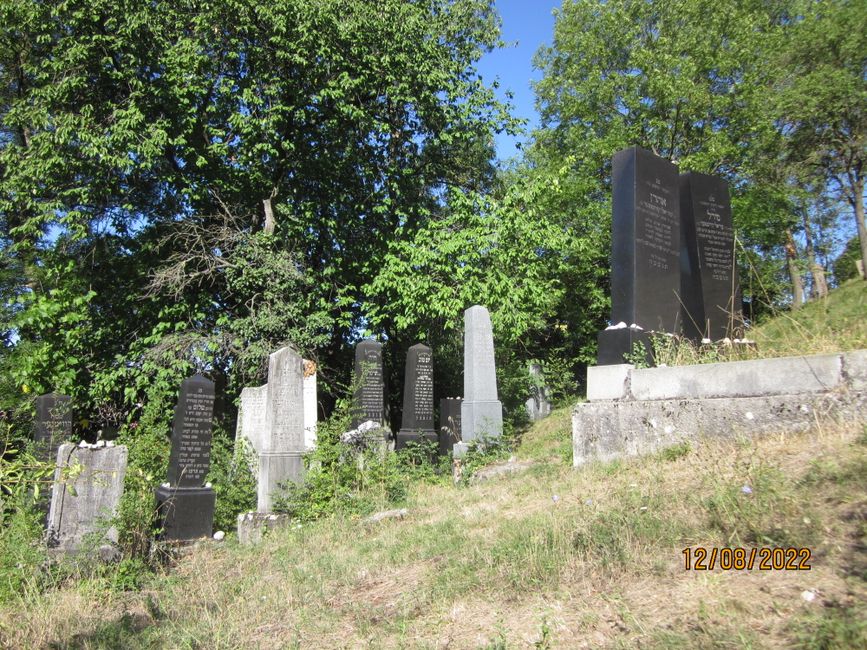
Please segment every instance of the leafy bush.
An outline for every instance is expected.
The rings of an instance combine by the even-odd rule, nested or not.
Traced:
[[[237,517],[239,513],[255,510],[257,498],[256,478],[250,468],[251,462],[255,460],[254,450],[246,439],[242,439],[234,450],[235,445],[227,435],[214,435],[211,451],[211,468],[206,480],[211,483],[216,495],[216,503],[214,521],[214,530],[230,531],[236,527]]]
[[[30,587],[42,585],[47,557],[43,537],[42,520],[46,514],[34,507],[32,501],[28,502],[24,499],[16,499],[15,501],[4,503],[4,511],[0,512],[0,603],[18,597]]]

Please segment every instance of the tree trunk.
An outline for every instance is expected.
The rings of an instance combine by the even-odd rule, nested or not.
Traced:
[[[813,242],[813,236],[812,227],[810,221],[809,211],[805,208],[803,212],[803,222],[805,230],[806,242],[806,250],[809,268],[812,276],[812,284],[810,293],[811,299],[823,298],[827,296],[828,292],[828,288],[824,269],[816,260],[815,252]]]
[[[861,258],[864,271],[863,279],[867,279],[867,226],[865,226],[865,220],[863,196],[864,186],[863,178],[858,178],[854,184],[853,193],[853,201],[861,252]]]
[[[273,235],[275,230],[276,224],[272,203],[272,197],[263,200],[263,204],[265,217],[264,228],[264,232],[269,235]]]
[[[785,248],[787,261],[787,265],[792,285],[793,300],[792,301],[792,309],[797,311],[803,304],[803,296],[804,292],[803,281],[798,268],[798,258],[796,245],[791,230],[787,228],[786,233],[786,241]]]

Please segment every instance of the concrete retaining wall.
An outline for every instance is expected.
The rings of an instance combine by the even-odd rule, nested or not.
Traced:
[[[593,460],[610,460],[620,457],[650,453],[679,442],[704,435],[719,436],[754,435],[767,432],[802,431],[827,422],[867,422],[867,349],[845,353],[637,370],[629,365],[588,367],[588,403],[578,404],[573,412],[573,462],[576,467]]]

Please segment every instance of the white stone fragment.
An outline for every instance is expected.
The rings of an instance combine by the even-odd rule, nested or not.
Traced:
[[[748,420],[753,420],[755,417],[753,413],[749,411],[745,413],[745,418]]]
[[[225,532],[223,531],[218,531],[214,533],[213,538],[214,540],[219,541],[223,541],[225,537]]]
[[[643,331],[644,328],[634,323],[630,324],[629,329],[636,331]]]
[[[622,321],[616,324],[607,326],[605,331],[609,330],[613,330],[626,329],[627,327],[626,323]]]
[[[95,447],[98,448],[102,448],[106,446],[106,442],[104,440],[100,440],[95,443]]]

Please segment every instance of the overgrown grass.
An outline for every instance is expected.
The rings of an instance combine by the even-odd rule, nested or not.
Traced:
[[[568,410],[563,409],[529,429],[517,453],[538,460],[534,471],[472,486],[453,486],[450,481],[411,481],[403,503],[410,510],[407,519],[370,525],[348,511],[297,524],[266,539],[259,547],[239,547],[231,535],[226,542],[205,544],[162,575],[150,577],[132,591],[111,589],[107,579],[72,583],[41,593],[30,593],[0,609],[0,645],[15,647],[243,647],[573,647],[575,638],[600,647],[858,647],[863,635],[865,545],[867,448],[861,428],[845,427],[809,435],[748,441],[708,441],[676,446],[649,457],[572,469],[556,452],[570,439]],[[684,571],[682,553],[684,547],[795,545],[813,549],[813,569],[809,572]],[[816,595],[812,603],[800,596],[808,590]]]

